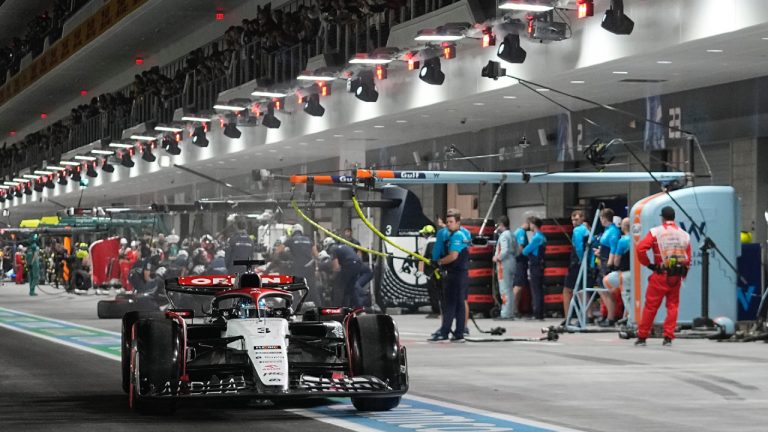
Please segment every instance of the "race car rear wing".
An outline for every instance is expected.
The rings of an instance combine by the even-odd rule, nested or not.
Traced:
[[[235,276],[231,275],[217,275],[215,276],[197,276],[181,277],[170,279],[166,279],[165,284],[166,291],[178,292],[187,294],[214,295],[220,291],[232,289],[235,285]]]

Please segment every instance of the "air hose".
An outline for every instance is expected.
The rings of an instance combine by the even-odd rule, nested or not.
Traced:
[[[300,217],[316,229],[339,242],[360,251],[377,256],[388,258],[389,255],[385,253],[370,249],[357,245],[341,237],[319,224],[312,220],[305,214],[301,210],[294,199],[291,199],[291,206],[297,214]]]
[[[363,213],[355,194],[353,192],[352,201],[356,212],[363,223],[384,242],[418,260],[428,265],[431,265],[431,260],[419,254],[402,247],[389,239],[374,226],[370,222]],[[440,273],[436,268],[434,274],[435,278],[440,280]]]

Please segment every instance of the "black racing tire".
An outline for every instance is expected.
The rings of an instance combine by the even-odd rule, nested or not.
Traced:
[[[98,318],[103,319],[113,319],[122,318],[124,314],[127,310],[126,303],[122,303],[111,300],[102,300],[97,303],[97,314]]]
[[[162,318],[164,314],[161,312],[145,312],[133,311],[125,313],[122,317],[121,334],[121,361],[122,383],[122,387],[125,393],[129,393],[130,379],[130,355],[132,340],[132,330],[133,326],[139,319],[154,318]]]
[[[394,389],[401,389],[407,386],[407,371],[401,373],[401,365],[406,364],[399,346],[399,337],[397,329],[391,317],[387,315],[371,315],[355,316],[350,323],[349,334],[352,370],[353,376],[368,375],[374,376],[389,384]],[[397,407],[401,400],[400,396],[388,397],[369,398],[361,397],[352,397],[352,403],[358,411],[386,411]]]
[[[132,408],[142,413],[165,414],[172,413],[175,409],[175,401],[172,397],[162,398],[146,398],[141,395],[151,389],[163,387],[167,381],[172,385],[179,382],[180,372],[180,367],[178,358],[180,345],[179,334],[175,322],[166,318],[142,318],[135,323],[136,329],[136,340],[131,342],[137,347],[137,353],[134,359],[135,363],[133,367],[135,374],[130,376],[129,385],[129,395]]]

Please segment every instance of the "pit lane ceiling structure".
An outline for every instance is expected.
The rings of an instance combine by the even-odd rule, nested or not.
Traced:
[[[459,41],[458,57],[441,63],[447,79],[441,87],[420,82],[416,72],[407,72],[403,65],[391,64],[388,80],[376,82],[381,95],[377,103],[365,103],[346,93],[343,80],[335,82],[333,94],[320,100],[327,111],[324,117],[309,117],[301,111],[294,98],[289,98],[286,112],[276,113],[283,122],[281,129],[242,128],[242,138],[234,140],[224,137],[215,122],[208,149],[198,149],[184,141],[182,154],[168,159],[158,158],[164,164],[182,164],[216,178],[229,178],[249,174],[252,169],[275,169],[334,157],[364,163],[365,151],[553,115],[563,110],[508,78],[495,81],[480,77],[480,69],[490,60],[497,60],[495,48],[481,48],[478,40]],[[594,18],[572,21],[572,39],[544,44],[524,39],[523,44],[529,55],[524,65],[503,64],[511,74],[603,103],[614,103],[763,76],[768,52],[768,11],[761,0],[625,1],[625,13],[637,23],[630,36],[616,36],[601,29],[599,20],[610,1],[596,0]],[[0,130],[9,128],[11,106],[29,106],[28,115],[34,117],[45,104],[62,106],[61,116],[79,101],[62,95],[77,93],[78,87],[66,89],[65,81],[78,71],[100,77],[121,71],[120,77],[105,82],[98,90],[109,91],[125,83],[139,70],[124,50],[106,49],[116,44],[139,50],[140,43],[132,45],[137,32],[150,33],[171,15],[159,17],[161,2],[151,1],[137,12],[143,19],[127,18],[76,58],[70,60],[0,109]],[[115,174],[100,174],[84,194],[89,201],[141,203],[154,201],[160,192],[201,181],[198,177],[158,163],[147,164],[137,158],[136,167],[129,170],[117,166]],[[56,209],[47,199],[75,206],[82,191],[71,182],[67,185],[2,204],[18,214],[35,214]],[[441,9],[429,17],[404,23],[402,31],[415,34],[418,29],[445,23],[464,1]],[[197,32],[146,59],[158,64],[189,51]],[[546,94],[577,111],[591,106],[551,93]],[[229,23],[209,25],[199,32],[221,35]],[[255,6],[240,6],[237,19],[255,16]],[[661,80],[654,83],[626,83],[626,79]],[[38,121],[23,128],[28,133],[42,127]],[[200,11],[210,11],[210,6],[196,5]]]

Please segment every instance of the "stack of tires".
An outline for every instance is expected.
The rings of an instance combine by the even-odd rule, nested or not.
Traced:
[[[570,239],[573,227],[569,218],[548,218],[543,220],[541,231],[547,238],[547,243],[545,251],[545,264],[543,285],[544,299],[544,315],[555,317],[563,315],[562,294],[564,282],[567,275],[572,247]]]
[[[487,317],[495,313],[498,309],[493,287],[493,267],[492,258],[494,254],[494,246],[489,244],[485,246],[469,246],[469,282],[468,299],[470,313],[481,313]],[[480,235],[492,239],[495,229],[495,224],[493,220],[488,220],[482,234],[479,232],[484,219],[461,219],[462,226],[468,230],[473,237]]]

